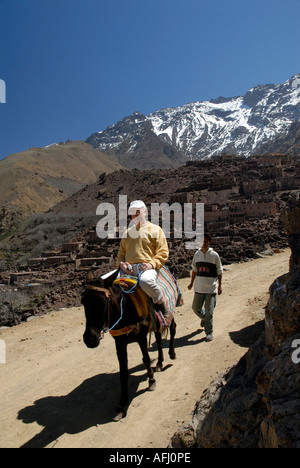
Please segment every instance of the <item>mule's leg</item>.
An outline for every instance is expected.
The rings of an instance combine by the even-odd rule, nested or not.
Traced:
[[[162,345],[162,340],[161,333],[159,332],[155,332],[155,336],[158,349],[158,362],[157,362],[155,370],[156,372],[160,372],[161,371],[163,367],[163,363],[164,359]]]
[[[120,403],[116,410],[118,413],[114,419],[115,422],[121,419],[126,416],[127,412],[128,404],[128,364],[127,347],[127,343],[124,342],[120,336],[121,339],[116,339],[115,342],[116,348],[119,364],[120,372],[121,392]]]
[[[155,390],[156,384],[156,382],[154,378],[154,374],[153,370],[151,366],[151,362],[147,346],[147,335],[139,338],[139,345],[143,355],[143,362],[147,370],[147,372],[149,380],[149,389],[150,391]]]
[[[176,360],[175,345],[176,326],[175,320],[173,318],[170,328],[170,336],[169,353],[170,359],[174,360],[175,358]]]

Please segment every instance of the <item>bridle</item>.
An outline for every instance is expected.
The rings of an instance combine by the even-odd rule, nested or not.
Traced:
[[[89,285],[89,283],[86,287],[86,289],[93,290],[95,291],[104,293],[107,300],[111,300],[111,289],[104,288],[97,286]]]
[[[104,294],[105,300],[105,316],[107,316],[107,323],[104,323],[102,330],[100,332],[100,336],[103,337],[105,332],[106,333],[113,329],[117,323],[121,320],[122,316],[122,305],[123,297],[121,300],[121,308],[113,293],[113,291],[111,287],[109,289],[97,286],[87,284],[86,289]],[[110,328],[109,327],[111,312],[112,306],[113,304],[119,309],[120,313],[120,317],[116,323]]]
[[[110,332],[116,334],[114,327],[122,320],[123,316],[123,304],[124,295],[131,294],[137,290],[135,289],[139,286],[140,278],[142,273],[139,268],[141,264],[138,264],[137,267],[138,278],[136,284],[129,290],[124,289],[119,283],[120,290],[124,293],[121,298],[120,305],[118,302],[114,294],[112,287],[108,288],[104,288],[99,286],[95,286],[87,283],[86,289],[94,291],[104,294],[105,298],[105,314],[107,317],[107,323],[105,323],[100,331],[100,339],[102,339],[105,333]],[[118,310],[119,310],[120,316],[113,326],[109,327],[112,305],[115,305]],[[138,326],[129,325],[122,328],[119,334],[123,334],[128,333]]]

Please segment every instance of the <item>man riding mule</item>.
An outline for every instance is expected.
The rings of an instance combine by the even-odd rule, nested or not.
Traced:
[[[126,416],[129,401],[128,390],[128,368],[127,345],[134,342],[139,343],[149,380],[149,390],[154,390],[156,384],[148,350],[147,335],[152,330],[155,334],[158,351],[157,371],[162,370],[164,357],[162,347],[161,331],[168,325],[170,330],[169,357],[175,359],[174,341],[176,330],[176,325],[173,314],[176,306],[181,304],[181,294],[175,279],[169,271],[163,266],[168,257],[168,246],[162,231],[159,227],[143,221],[144,208],[139,201],[131,204],[131,209],[136,208],[132,218],[137,219],[142,208],[142,216],[133,226],[139,231],[145,231],[145,237],[141,237],[135,245],[128,236],[122,239],[118,258],[119,269],[97,280],[92,273],[88,276],[86,288],[82,297],[86,318],[86,328],[84,334],[84,342],[90,349],[98,346],[105,333],[109,331],[114,338],[120,369],[121,393],[120,403],[117,409],[116,421]],[[123,276],[131,276],[136,273],[139,283],[128,289],[122,287]],[[164,325],[160,320],[159,315],[155,313],[151,315],[153,303],[162,310],[165,317]],[[148,229],[154,226],[151,237]]]
[[[117,262],[117,265],[120,269],[120,276],[133,275],[138,277],[139,285],[142,289],[153,301],[156,305],[157,309],[161,311],[168,325],[172,319],[168,305],[164,299],[162,290],[157,281],[159,271],[164,265],[168,259],[169,255],[169,251],[167,241],[163,231],[160,227],[151,223],[146,220],[147,210],[146,206],[142,200],[136,200],[130,203],[128,212],[132,219],[131,227],[125,233],[121,241]]]

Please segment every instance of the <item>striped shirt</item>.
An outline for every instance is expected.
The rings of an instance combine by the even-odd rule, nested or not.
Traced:
[[[200,248],[195,254],[193,258],[192,265],[192,269],[197,275],[195,279],[195,292],[205,294],[216,294],[218,289],[218,275],[222,275],[223,270],[220,258],[218,254],[210,247],[205,254]]]

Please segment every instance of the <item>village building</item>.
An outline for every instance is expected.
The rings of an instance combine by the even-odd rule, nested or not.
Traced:
[[[278,208],[276,202],[272,201],[259,203],[261,202],[254,203],[245,199],[240,201],[228,201],[229,213],[229,219],[231,223],[233,223],[247,219],[252,218],[272,216],[278,213]]]
[[[66,243],[63,243],[61,246],[62,253],[63,252],[77,252],[81,250],[84,246],[84,243],[82,242],[70,242]]]
[[[96,268],[103,265],[103,264],[107,265],[111,265],[112,259],[111,257],[93,257],[89,258],[82,258],[76,259],[75,264],[76,270],[88,269],[86,270],[88,270],[92,268]]]
[[[184,204],[185,203],[194,203],[195,201],[195,196],[193,193],[187,192],[177,192],[179,193],[175,193],[171,196],[170,201],[171,204],[176,203]]]
[[[32,272],[30,271],[23,272],[25,271],[21,272],[15,272],[10,274],[9,280],[9,284],[12,285],[20,285],[25,282],[27,283],[29,281],[34,277]]]

